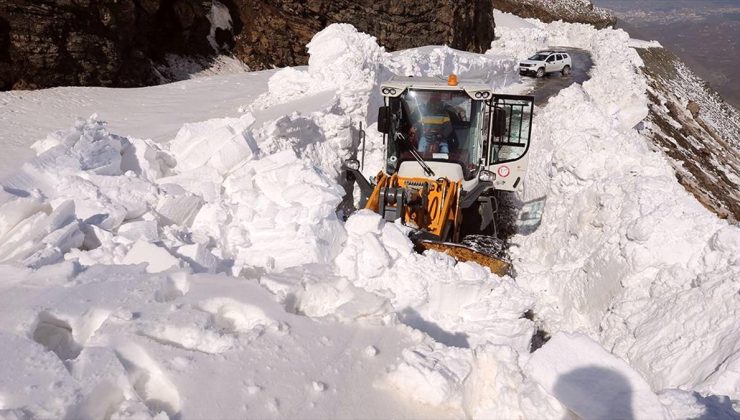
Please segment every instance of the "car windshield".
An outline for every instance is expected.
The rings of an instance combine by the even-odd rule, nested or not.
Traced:
[[[413,150],[426,161],[446,161],[458,163],[462,166],[466,177],[477,169],[481,131],[481,122],[480,112],[483,101],[474,101],[463,91],[446,92],[408,89],[399,98],[390,98],[391,124],[390,139],[387,150],[386,173],[395,173],[401,161],[415,160]]]
[[[543,54],[539,54],[539,53],[529,58],[529,60],[538,61],[544,61],[548,56],[549,55]]]

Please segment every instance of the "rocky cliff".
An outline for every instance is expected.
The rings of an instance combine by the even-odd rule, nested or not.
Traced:
[[[458,49],[479,52],[487,51],[494,36],[494,24],[490,0],[471,0],[463,1],[441,0],[412,0],[408,1],[386,0],[367,1],[345,0],[324,1],[320,0],[233,0],[239,13],[239,22],[249,22],[235,37],[235,55],[253,68],[260,69],[274,66],[306,64],[308,56],[304,47],[314,34],[331,23],[343,22],[350,23],[363,32],[376,36],[380,44],[391,50],[395,50],[431,44],[445,44]]]
[[[63,85],[135,86],[158,83],[159,79],[151,63],[168,53],[209,54],[211,49],[206,38],[211,28],[206,15],[210,6],[206,1],[186,0],[11,0],[0,3],[0,89],[13,89],[36,88]]]
[[[736,223],[740,220],[740,192],[737,188],[737,183],[740,178],[740,156],[736,153],[740,148],[740,112],[728,104],[712,89],[673,54],[662,48],[640,48],[636,49],[646,65],[641,69],[649,83],[648,95],[650,112],[642,129],[653,141],[655,145],[669,157],[680,183],[706,207],[721,217]]]
[[[494,26],[490,0],[412,0],[406,1],[368,0],[179,0],[8,0],[0,3],[0,90],[39,88],[63,85],[138,86],[160,83],[167,80],[156,68],[168,54],[202,57],[230,51],[253,69],[302,64],[307,62],[306,44],[316,32],[334,22],[346,22],[377,37],[380,44],[392,50],[431,44],[446,44],[459,49],[481,52],[488,48],[493,38]]]

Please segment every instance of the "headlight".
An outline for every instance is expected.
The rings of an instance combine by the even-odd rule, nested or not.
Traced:
[[[492,182],[496,179],[496,175],[492,172],[487,170],[481,170],[478,177],[480,181],[487,182]]]
[[[359,170],[360,168],[360,162],[356,159],[349,159],[344,161],[344,166],[349,169],[355,170]]]

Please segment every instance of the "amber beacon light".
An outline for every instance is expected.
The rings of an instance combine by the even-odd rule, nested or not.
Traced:
[[[454,74],[450,74],[448,77],[448,85],[451,86],[457,86],[458,84],[458,79],[456,75]]]

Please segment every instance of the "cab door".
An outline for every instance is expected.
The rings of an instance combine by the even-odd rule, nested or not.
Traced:
[[[487,103],[489,110],[488,140],[484,147],[484,156],[487,169],[495,174],[494,187],[499,190],[516,191],[521,188],[528,164],[528,156],[532,127],[534,96],[506,95],[495,95]]]
[[[548,57],[545,61],[545,68],[546,72],[553,72],[558,70],[557,67],[557,63],[556,56],[553,54]]]

